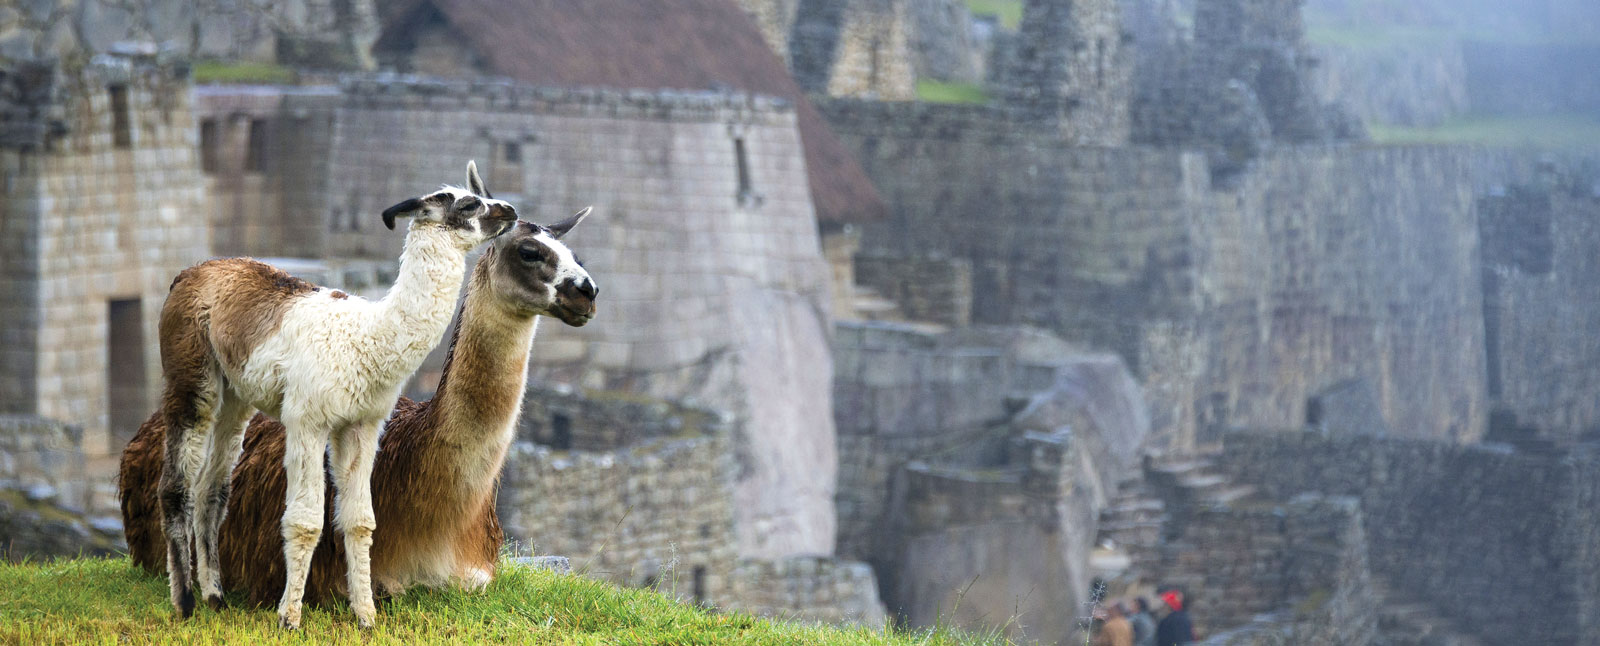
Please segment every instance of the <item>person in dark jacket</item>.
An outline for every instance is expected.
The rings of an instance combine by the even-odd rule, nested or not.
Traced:
[[[1195,638],[1192,623],[1188,614],[1184,609],[1182,593],[1176,590],[1169,590],[1160,596],[1171,611],[1158,623],[1156,634],[1156,646],[1182,646],[1194,642]]]
[[[1134,632],[1134,646],[1156,646],[1156,623],[1151,614],[1147,600],[1143,596],[1132,599],[1133,613],[1129,618]]]

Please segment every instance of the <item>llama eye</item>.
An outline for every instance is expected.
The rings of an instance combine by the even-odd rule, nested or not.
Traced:
[[[527,262],[542,262],[544,259],[544,255],[542,252],[526,247],[521,247],[519,250],[519,254],[522,259]]]

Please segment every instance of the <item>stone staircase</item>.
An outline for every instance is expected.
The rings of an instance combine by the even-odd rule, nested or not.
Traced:
[[[1378,606],[1378,625],[1374,646],[1483,646],[1483,641],[1456,631],[1451,620],[1442,617],[1426,604],[1404,601],[1410,597],[1395,593],[1382,583],[1374,581],[1372,585]]]
[[[905,320],[898,304],[892,300],[888,299],[875,289],[869,286],[857,284],[852,287],[852,301],[854,312],[859,319],[870,321],[901,321]]]

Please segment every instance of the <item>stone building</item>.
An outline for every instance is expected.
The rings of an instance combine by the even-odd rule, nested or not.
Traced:
[[[6,412],[41,416],[80,427],[90,475],[104,476],[114,469],[114,456],[153,407],[161,383],[155,339],[157,316],[173,275],[208,254],[204,201],[186,67],[139,55],[102,55],[85,64],[18,63],[7,66],[4,77],[3,158],[6,187],[2,216],[5,279],[0,304],[0,331],[6,338],[0,353],[0,406]]]
[[[377,3],[373,0],[275,0],[268,2],[220,0],[55,0],[48,2],[22,2],[11,0],[0,5],[0,59],[71,58],[107,52],[123,42],[144,43],[191,58],[262,62],[323,69],[368,69],[373,65],[368,51],[377,33]]]
[[[652,587],[686,601],[806,620],[883,626],[884,614],[875,577],[865,564],[812,555],[769,560],[739,558],[734,527],[734,482],[739,467],[731,442],[736,433],[735,420],[725,413],[626,393],[533,386],[525,397],[523,420],[503,473],[499,505],[500,520],[515,551],[568,556],[580,572],[626,585]]]
[[[1060,131],[1063,140],[1080,145],[1116,146],[1128,141],[1131,56],[1116,0],[1027,0],[1018,35],[999,84],[1002,100],[1020,121],[1049,124]]]

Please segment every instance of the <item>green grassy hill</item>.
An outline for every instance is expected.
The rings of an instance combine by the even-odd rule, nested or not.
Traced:
[[[346,607],[307,610],[301,634],[278,630],[275,609],[232,606],[215,613],[202,606],[188,622],[178,620],[167,602],[166,579],[148,576],[123,558],[62,560],[48,563],[0,564],[0,644],[106,643],[171,644],[314,643],[327,644],[533,643],[542,644],[715,644],[930,645],[958,646],[991,642],[942,630],[915,632],[834,628],[755,618],[745,614],[707,611],[647,590],[627,589],[591,579],[516,566],[505,566],[493,584],[482,592],[416,591],[380,605],[378,626],[368,635],[359,630]]]

